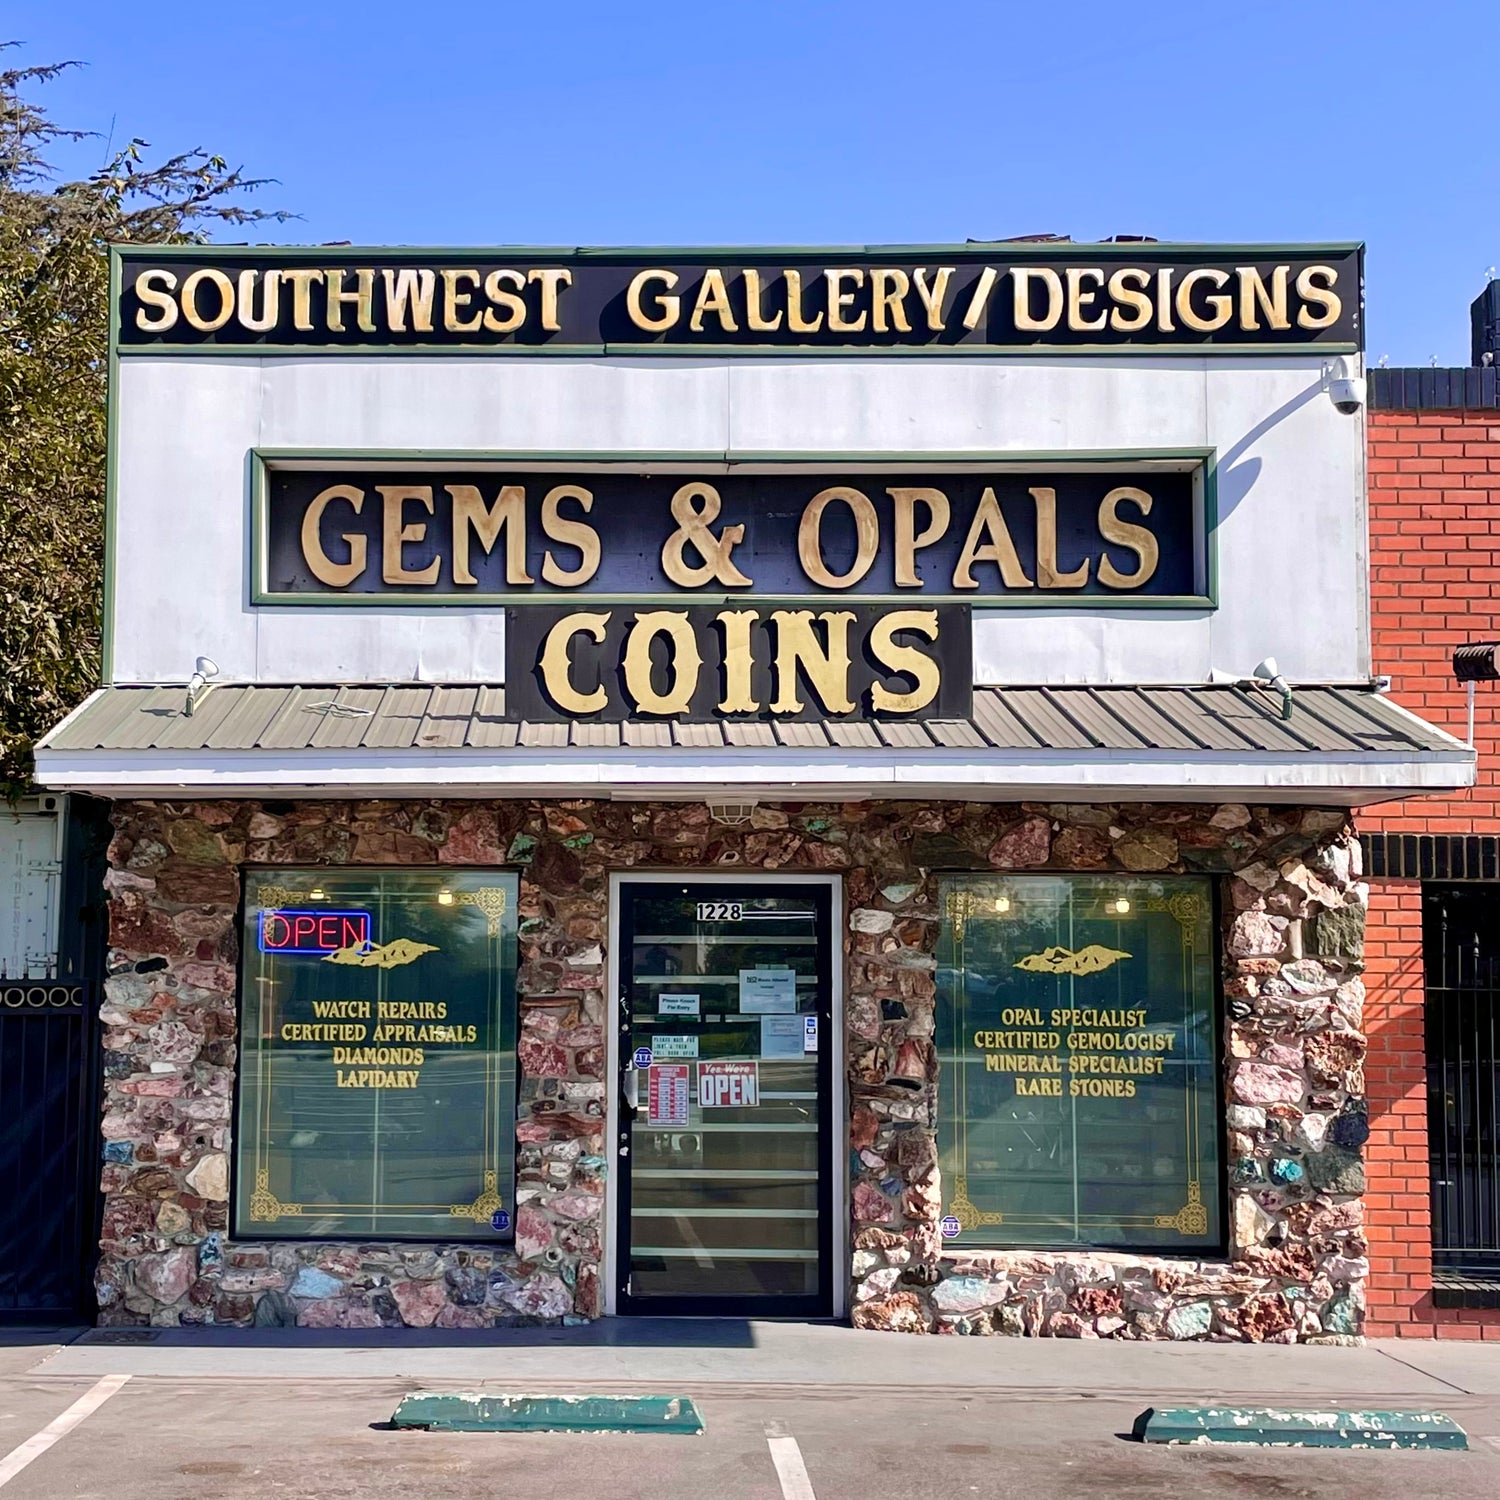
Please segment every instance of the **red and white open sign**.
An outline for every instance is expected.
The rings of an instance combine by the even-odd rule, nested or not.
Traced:
[[[698,1063],[698,1099],[701,1108],[758,1106],[759,1101],[758,1078],[758,1063],[754,1061],[706,1061]]]

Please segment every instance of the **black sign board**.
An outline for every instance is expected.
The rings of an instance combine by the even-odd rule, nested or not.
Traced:
[[[531,721],[654,718],[683,721],[944,718],[968,717],[972,706],[972,643],[970,611],[964,606],[888,608],[826,602],[819,608],[770,607],[752,600],[692,608],[595,607],[582,599],[573,606],[509,610],[506,631],[506,710],[508,718]]]
[[[1180,460],[1176,469],[1103,468],[1072,472],[934,469],[925,471],[713,472],[424,467],[357,467],[351,463],[266,469],[254,602],[301,604],[321,600],[427,606],[439,601],[556,602],[570,598],[633,600],[872,600],[1028,605],[1043,600],[1104,608],[1134,601],[1207,605],[1208,547],[1201,474],[1187,471]]]
[[[1248,351],[1283,348],[1355,349],[1362,344],[1361,248],[1355,245],[1202,247],[1147,244],[993,244],[817,250],[425,250],[416,249],[153,247],[119,248],[117,338],[120,349],[487,350],[691,351],[812,353],[883,349],[965,353],[993,350],[1199,348]]]

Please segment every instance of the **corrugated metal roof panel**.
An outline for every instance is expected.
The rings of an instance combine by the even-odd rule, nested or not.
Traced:
[[[1093,738],[1058,708],[1046,689],[1032,688],[1003,689],[1003,696],[1007,704],[1044,744],[1052,748],[1071,748],[1083,750],[1096,748]]]
[[[633,748],[661,748],[670,746],[672,742],[670,728],[667,723],[629,720],[622,724],[623,739],[626,745]]]
[[[1239,754],[1256,747],[1251,739],[1233,730],[1192,696],[1185,688],[1150,689],[1152,705],[1200,742],[1208,750]]]
[[[570,727],[569,723],[536,723],[527,721],[520,724],[519,743],[522,747],[541,748],[560,748],[567,747]]]
[[[1035,752],[1089,755],[1142,751],[1277,756],[1452,753],[1456,740],[1408,715],[1371,689],[1306,686],[1294,688],[1292,718],[1281,721],[1279,695],[1230,685],[1166,687],[977,687],[969,720],[678,723],[655,721],[519,724],[505,718],[504,689],[490,685],[221,685],[201,696],[193,716],[184,715],[185,687],[122,686],[100,690],[46,748],[58,751],[296,751],[315,747],[426,751],[529,748],[606,750],[620,745],[642,749],[813,748]]]
[[[1199,743],[1162,713],[1147,690],[1136,688],[1092,689],[1092,696],[1103,706],[1120,718],[1143,743],[1152,749],[1193,751],[1201,748]]]
[[[371,725],[372,718],[379,712],[384,696],[383,690],[377,687],[368,688],[344,687],[304,709],[313,727],[306,743],[311,748],[346,748],[360,745]]]
[[[1020,721],[1006,703],[1000,690],[994,689],[975,690],[973,697],[973,715],[976,726],[993,747],[1000,749],[1030,749],[1041,748],[1042,743],[1028,727]]]
[[[777,735],[783,745],[800,748],[821,748],[829,745],[828,735],[820,724],[809,722],[777,722],[774,727]]]
[[[186,692],[177,696],[176,713],[159,719],[157,731],[151,743],[153,748],[198,749],[213,741],[219,726],[229,714],[236,700],[235,689],[229,685],[216,688],[211,686],[197,697],[192,715],[185,714]]]
[[[881,743],[871,723],[858,721],[827,721],[825,728],[832,743],[837,746],[850,749],[879,748]]]
[[[933,749],[934,742],[921,723],[908,721],[875,721],[874,727],[877,733],[887,746],[900,749]]]
[[[112,729],[110,746],[125,749],[146,749],[178,718],[182,717],[186,690],[179,687],[145,689],[127,714]]]
[[[1044,695],[1051,704],[1082,732],[1103,748],[1133,751],[1147,747],[1147,741],[1130,724],[1119,719],[1094,691],[1056,693],[1049,689],[1043,689]]]
[[[448,748],[462,746],[466,741],[478,694],[476,686],[444,687],[433,687],[426,713],[418,727],[415,742],[418,746],[429,748]]]
[[[1245,736],[1256,749],[1280,752],[1292,752],[1316,749],[1316,741],[1298,732],[1293,725],[1280,721],[1281,701],[1279,694],[1265,694],[1260,689],[1231,687],[1226,690],[1189,689],[1188,693],[1206,712]]]
[[[620,743],[620,725],[616,723],[599,723],[575,722],[572,726],[571,744],[581,748],[617,748]]]
[[[282,707],[290,690],[284,687],[238,687],[236,705],[218,728],[212,747],[218,749],[251,750],[257,746],[266,727]]]
[[[503,687],[482,686],[477,689],[476,702],[467,735],[467,744],[473,748],[510,748],[516,746],[518,725],[505,719],[505,699]]]
[[[723,725],[726,741],[730,746],[756,748],[774,747],[776,743],[774,732],[769,724],[751,721],[743,722],[729,721]]]
[[[926,729],[940,745],[953,748],[985,748],[986,743],[969,720],[927,720]]]
[[[304,749],[321,721],[317,713],[308,711],[314,705],[330,701],[337,690],[326,686],[294,686],[285,690],[285,697],[258,737],[257,748],[268,750]]]
[[[1302,688],[1294,690],[1294,705],[1302,699],[1319,715],[1360,743],[1363,748],[1400,752],[1416,749],[1438,749],[1447,744],[1430,726],[1419,726],[1380,696],[1372,693],[1354,693],[1326,688]]]
[[[1293,712],[1298,732],[1307,737],[1315,739],[1320,748],[1345,752],[1358,751],[1362,742],[1340,729],[1328,715],[1319,711],[1307,690],[1299,690],[1294,693]]]
[[[370,719],[362,744],[367,748],[407,748],[412,746],[432,698],[433,689],[429,684],[388,686],[378,709]]]

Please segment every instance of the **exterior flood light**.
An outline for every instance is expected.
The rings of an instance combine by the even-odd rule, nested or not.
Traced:
[[[1495,657],[1500,650],[1500,641],[1485,642],[1470,642],[1455,648],[1452,657],[1452,669],[1455,680],[1465,684],[1467,705],[1467,728],[1466,741],[1472,748],[1474,741],[1474,706],[1475,684],[1480,681],[1500,680],[1500,668]]]
[[[196,658],[195,668],[188,681],[184,712],[184,716],[192,716],[197,701],[207,691],[210,679],[218,675],[220,668],[211,658],[201,655]]]
[[[1452,668],[1455,679],[1460,682],[1500,680],[1500,670],[1496,658],[1500,648],[1500,641],[1486,642],[1470,642],[1455,648],[1452,658]]]

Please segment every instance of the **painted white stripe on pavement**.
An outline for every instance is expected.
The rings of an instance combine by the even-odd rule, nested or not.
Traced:
[[[766,1424],[767,1440],[773,1464],[778,1476],[784,1500],[817,1500],[796,1439],[787,1433],[784,1423],[777,1421]]]
[[[127,1383],[131,1377],[127,1374],[114,1374],[103,1377],[82,1396],[44,1428],[12,1451],[0,1463],[0,1488],[7,1483],[76,1427]]]

